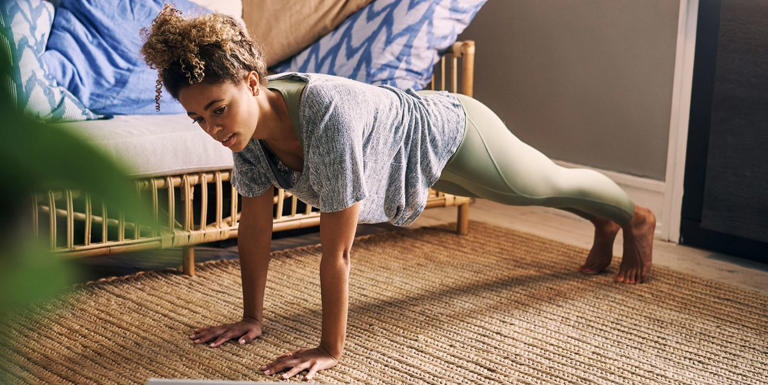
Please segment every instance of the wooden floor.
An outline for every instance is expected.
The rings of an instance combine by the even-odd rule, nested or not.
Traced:
[[[478,198],[471,206],[470,213],[471,219],[530,233],[588,249],[592,246],[594,227],[587,221],[566,211],[534,206],[509,206]],[[768,295],[768,265],[742,258],[681,245],[656,239],[653,247],[654,264],[662,266],[708,279],[724,282],[744,288],[758,290]],[[427,226],[456,220],[456,209],[427,209],[413,225],[420,226]],[[614,255],[622,256],[622,232],[620,231],[614,244]]]
[[[470,214],[471,219],[530,233],[588,249],[592,245],[593,228],[590,223],[573,214],[560,210],[530,206],[507,206],[479,198],[471,205]],[[708,279],[724,282],[744,288],[756,290],[768,294],[768,265],[727,255],[680,245],[656,239],[654,243],[654,264],[667,267]],[[174,268],[181,264],[180,249],[169,249],[79,260],[88,280],[108,276],[129,274],[140,270]],[[317,228],[277,235],[272,243],[272,249],[276,250],[311,244],[320,243]],[[196,261],[237,258],[236,241],[231,240],[197,248]],[[456,208],[427,209],[410,227],[428,226],[456,221]],[[357,233],[359,235],[390,230],[393,226],[386,224],[359,225]],[[614,255],[622,256],[622,236],[620,231],[614,246]]]

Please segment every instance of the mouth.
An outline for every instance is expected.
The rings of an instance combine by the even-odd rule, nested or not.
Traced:
[[[222,145],[223,145],[226,147],[230,147],[235,141],[236,134],[233,133],[221,141]]]

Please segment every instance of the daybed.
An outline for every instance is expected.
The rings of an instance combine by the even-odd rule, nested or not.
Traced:
[[[165,115],[118,115],[111,119],[60,123],[80,133],[90,141],[127,163],[136,180],[136,188],[152,205],[155,215],[172,230],[156,233],[136,226],[121,213],[109,212],[104,205],[76,191],[52,191],[34,198],[33,219],[36,236],[48,238],[52,249],[68,257],[91,256],[154,248],[182,247],[183,253],[183,272],[194,275],[194,245],[231,238],[238,235],[239,205],[238,195],[229,183],[232,161],[231,152],[210,138],[183,114]],[[474,41],[453,43],[441,57],[428,88],[473,95]],[[301,202],[286,191],[277,188],[274,200],[274,232],[319,225],[319,210]],[[470,199],[431,190],[426,208],[458,206],[457,233],[466,234]]]

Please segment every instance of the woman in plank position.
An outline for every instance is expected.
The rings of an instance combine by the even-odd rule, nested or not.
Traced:
[[[158,70],[158,100],[163,87],[183,105],[191,119],[213,138],[233,151],[234,163],[232,183],[243,199],[238,241],[244,304],[243,319],[229,324],[193,330],[192,341],[216,347],[231,339],[245,344],[262,335],[264,294],[270,257],[274,185],[286,189],[305,202],[320,209],[322,326],[321,341],[317,347],[297,349],[260,368],[267,374],[283,373],[287,379],[306,369],[309,380],[317,371],[335,367],[342,355],[346,332],[351,251],[357,223],[387,222],[402,226],[412,223],[424,209],[429,187],[453,194],[484,198],[511,205],[538,205],[571,211],[595,224],[594,243],[580,271],[589,274],[604,271],[611,261],[613,240],[620,229],[624,231],[623,257],[615,281],[632,284],[646,281],[650,270],[655,217],[649,209],[635,205],[620,187],[605,176],[592,170],[563,168],[514,136],[494,113],[478,101],[467,96],[445,92],[402,90],[387,86],[375,86],[335,76],[303,73],[285,73],[266,77],[266,68],[261,52],[238,21],[218,13],[185,20],[175,8],[167,5],[148,30],[142,52],[148,64]]]

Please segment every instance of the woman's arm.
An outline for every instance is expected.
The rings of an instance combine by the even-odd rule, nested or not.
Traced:
[[[353,206],[337,212],[321,213],[320,233],[322,245],[322,257],[320,266],[321,292],[323,313],[322,318],[322,333],[320,345],[314,348],[302,348],[282,355],[267,365],[261,367],[265,374],[272,374],[287,370],[282,376],[285,380],[307,369],[306,380],[311,380],[318,371],[336,366],[342,354],[345,339],[348,304],[348,279],[351,265],[350,260],[350,253],[356,229],[360,205],[356,202]]]
[[[322,246],[322,257],[320,266],[321,292],[323,313],[322,320],[322,333],[320,346],[329,354],[338,360],[342,353],[345,339],[348,305],[348,279],[351,267],[350,254],[355,234],[359,211],[359,202],[341,211],[329,213],[321,213],[320,235]]]
[[[232,339],[238,339],[240,344],[249,342],[262,334],[263,312],[263,302],[270,257],[270,249],[272,230],[273,187],[269,187],[262,195],[252,198],[244,197],[238,235],[238,244],[240,259],[242,287],[243,293],[243,319],[238,322],[200,329],[194,329],[190,337],[195,344],[206,343],[212,340],[211,347],[216,347]]]
[[[273,227],[273,205],[274,187],[270,187],[262,195],[252,198],[244,197],[238,233],[238,248],[240,259],[242,288],[243,292],[243,317],[254,319],[261,323],[263,322],[263,303],[270,257],[271,240]]]

